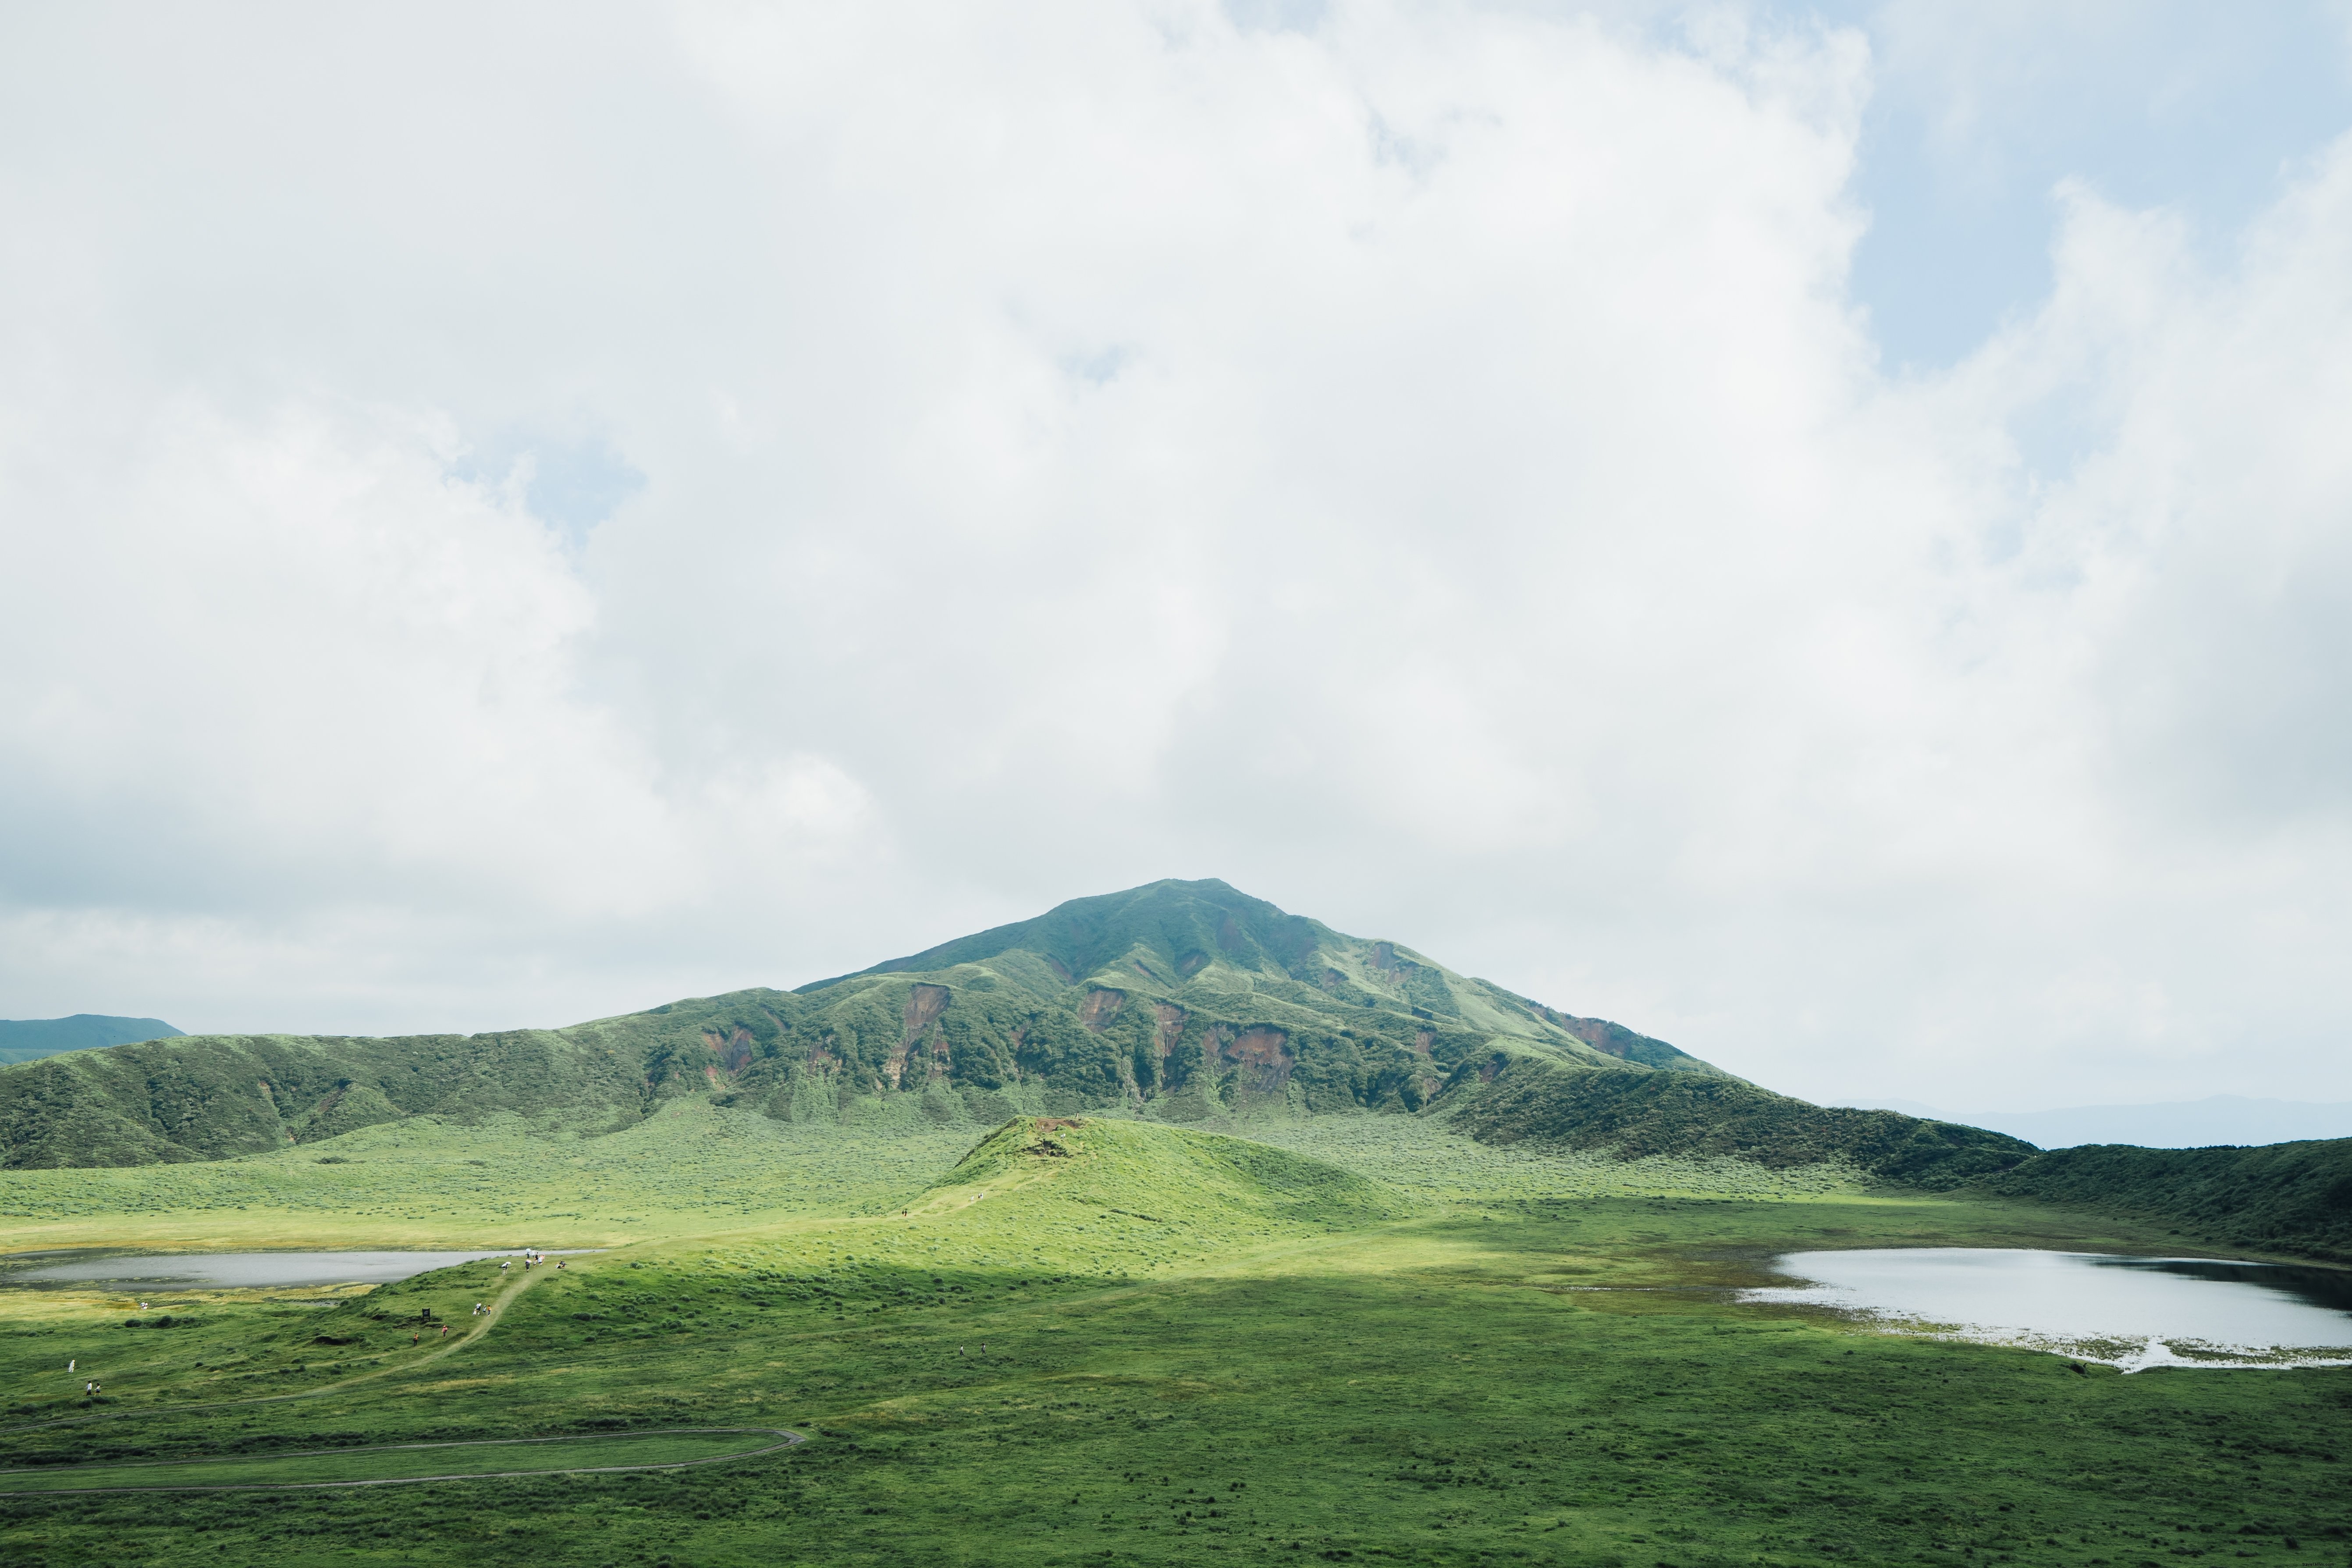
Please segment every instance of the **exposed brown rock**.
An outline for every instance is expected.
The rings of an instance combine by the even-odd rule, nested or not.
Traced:
[[[1158,1057],[1163,1060],[1169,1057],[1181,1038],[1189,1017],[1185,1008],[1172,1004],[1156,1003],[1155,1041]]]
[[[1086,1027],[1098,1033],[1105,1027],[1108,1020],[1122,1009],[1128,999],[1128,994],[1122,991],[1098,987],[1088,992],[1080,1005],[1080,1020]]]
[[[749,1062],[754,1050],[754,1041],[747,1028],[738,1025],[730,1033],[723,1036],[709,1030],[702,1031],[702,1037],[706,1045],[719,1059],[720,1067],[730,1074],[740,1073]]]

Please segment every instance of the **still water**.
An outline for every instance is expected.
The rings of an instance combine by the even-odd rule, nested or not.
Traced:
[[[2136,1371],[2157,1365],[2245,1366],[2352,1364],[2352,1273],[2324,1268],[2190,1258],[2154,1258],[2023,1249],[1901,1248],[1792,1253],[1776,1259],[1776,1271],[1806,1282],[1801,1287],[1746,1290],[1743,1300],[1832,1306],[1904,1331],[2043,1349]]]
[[[510,1252],[347,1251],[343,1252],[194,1254],[86,1258],[10,1270],[1,1279],[8,1285],[57,1286],[79,1285],[155,1292],[194,1289],[308,1287],[394,1282],[426,1271],[491,1257],[518,1256]]]

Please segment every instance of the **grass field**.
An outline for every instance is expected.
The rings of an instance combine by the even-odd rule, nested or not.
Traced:
[[[783,1427],[810,1435],[803,1447],[685,1470],[468,1480],[341,1490],[0,1498],[0,1562],[177,1563],[200,1552],[228,1563],[1040,1564],[1349,1562],[1438,1564],[2169,1563],[2191,1556],[2298,1563],[2352,1561],[2352,1379],[2331,1372],[2110,1372],[2026,1352],[1870,1333],[1811,1310],[1743,1306],[1729,1296],[1790,1247],[1964,1243],[2176,1252],[2195,1242],[2160,1225],[2014,1202],[1865,1190],[1847,1172],[1553,1155],[1475,1145],[1426,1119],[1358,1117],[1247,1124],[1248,1145],[1156,1125],[1017,1123],[956,1164],[987,1131],[907,1121],[800,1128],[689,1103],[620,1134],[570,1142],[403,1124],[246,1162],[120,1172],[17,1173],[0,1179],[7,1247],[604,1246],[610,1250],[526,1274],[476,1263],[371,1291],[186,1292],[151,1306],[92,1293],[0,1290],[1,1489],[98,1472],[289,1474],[289,1465],[388,1463],[386,1446],[572,1435],[636,1444],[653,1427]]]
[[[114,1464],[55,1466],[0,1472],[0,1496],[70,1491],[218,1489],[372,1486],[426,1480],[571,1472],[687,1468],[769,1452],[791,1445],[796,1435],[775,1429],[748,1428],[407,1444],[183,1460],[150,1460]]]

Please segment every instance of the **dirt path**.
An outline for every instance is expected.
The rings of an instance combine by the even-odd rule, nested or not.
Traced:
[[[377,1368],[310,1388],[285,1394],[172,1405],[155,1405],[59,1417],[0,1428],[0,1436],[55,1426],[121,1419],[131,1416],[246,1406],[312,1398],[347,1389],[359,1384],[428,1366],[455,1354],[488,1333],[516,1298],[553,1269],[523,1271],[488,1302],[488,1310],[466,1333],[416,1358]]]
[[[488,1303],[488,1310],[467,1331],[426,1354],[396,1366],[382,1368],[298,1394],[270,1396],[276,1398],[306,1397],[401,1372],[428,1365],[450,1356],[486,1335],[502,1315],[508,1305],[538,1279],[554,1272],[551,1268],[540,1272],[526,1268]]]

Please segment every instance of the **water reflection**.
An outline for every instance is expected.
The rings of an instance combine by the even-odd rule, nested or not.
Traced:
[[[2244,1285],[2276,1291],[2322,1308],[2352,1314],[2352,1271],[2313,1267],[2189,1258],[2147,1258],[2105,1255],[2063,1255],[2086,1258],[2095,1267],[2162,1272],[2199,1279]]]
[[[2352,1364],[2352,1274],[2332,1269],[2196,1258],[2150,1258],[2021,1249],[1892,1248],[1789,1254],[1776,1267],[1804,1285],[1744,1292],[1744,1300],[1830,1305],[1906,1331],[2046,1349],[2135,1371],[2154,1365],[2263,1366]]]
[[[390,1283],[434,1269],[494,1257],[519,1256],[511,1251],[345,1251],[79,1257],[69,1261],[44,1263],[15,1258],[0,1282],[14,1286],[106,1288],[155,1292],[222,1289],[292,1288]]]

